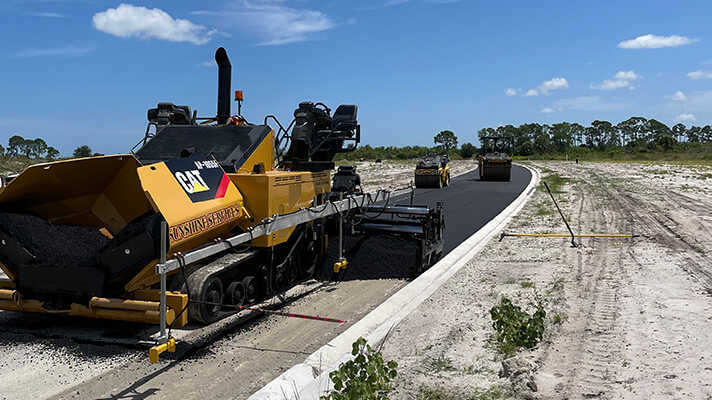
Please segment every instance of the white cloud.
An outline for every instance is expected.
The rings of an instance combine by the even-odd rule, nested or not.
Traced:
[[[612,79],[607,79],[600,83],[591,83],[589,87],[596,90],[612,90],[626,87],[630,89],[636,89],[632,82],[643,78],[633,70],[629,71],[618,71]]]
[[[687,96],[681,91],[677,91],[672,97],[673,100],[676,101],[685,101],[687,100]]]
[[[695,118],[694,114],[688,113],[683,113],[677,116],[676,115],[675,121],[678,122],[695,122],[696,120],[696,116]]]
[[[28,58],[50,56],[64,57],[68,58],[77,57],[95,50],[95,48],[93,47],[66,46],[64,47],[37,49],[29,49],[16,53],[15,56],[21,58]]]
[[[210,61],[205,61],[200,64],[201,66],[208,67],[217,67],[217,62],[216,64],[215,60],[208,60]]]
[[[549,95],[550,91],[564,89],[569,87],[568,83],[566,79],[562,77],[557,77],[550,80],[542,82],[537,88],[528,90],[523,96],[536,96],[540,94]]]
[[[49,12],[28,12],[30,13],[26,13],[26,15],[35,17],[52,18],[65,18],[65,16],[61,14]]]
[[[561,99],[555,102],[552,108],[558,111],[568,110],[583,111],[610,111],[626,109],[630,106],[630,103],[619,103],[607,102],[598,96],[584,96],[578,97]]]
[[[185,19],[175,19],[163,10],[155,8],[154,9],[122,3],[116,8],[111,8],[95,14],[92,19],[94,27],[98,30],[119,37],[135,37],[147,39],[156,39],[177,42],[187,42],[199,45],[207,43],[216,30],[209,30],[204,26],[195,24]]]
[[[505,94],[510,97],[515,95],[517,94],[517,90],[512,88],[509,88],[505,89]]]
[[[554,78],[548,81],[543,82],[538,88],[539,92],[543,94],[548,95],[550,90],[557,90],[561,89],[568,88],[568,83],[565,78],[557,77],[559,78]]]
[[[623,41],[618,44],[618,48],[629,49],[652,49],[670,47],[675,47],[690,44],[699,41],[699,39],[676,35],[666,36],[660,36],[649,34],[640,36],[633,39]]]
[[[687,78],[688,77],[695,80],[702,79],[712,79],[712,71],[707,71],[699,70],[697,71],[690,72],[687,74]]]
[[[280,0],[266,0],[254,2],[248,0],[244,0],[235,4],[234,8],[217,12],[213,11],[194,11],[193,14],[202,15],[208,15],[214,17],[230,17],[229,26],[237,25],[252,31],[263,39],[258,45],[278,45],[311,40],[313,34],[335,28],[337,24],[329,17],[320,11],[312,10],[291,8],[283,5],[284,1]],[[350,24],[355,23],[355,19],[350,19],[345,23]]]
[[[555,109],[547,107],[546,107],[541,110],[542,113],[552,113],[556,111]]]

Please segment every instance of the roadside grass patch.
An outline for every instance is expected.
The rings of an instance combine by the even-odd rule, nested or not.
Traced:
[[[521,281],[520,284],[522,288],[530,288],[534,287],[534,283],[530,281]]]
[[[546,188],[543,182],[547,183],[552,193],[563,193],[562,187],[569,181],[569,178],[563,177],[556,173],[553,173],[541,178],[542,182],[538,186],[538,190],[547,193]]]
[[[507,398],[513,395],[512,391],[508,386],[497,384],[487,389],[480,388],[476,388],[469,391],[461,391],[453,392],[439,387],[433,388],[426,385],[421,385],[416,398],[419,400],[494,400]]]
[[[431,372],[436,372],[451,371],[455,370],[451,359],[446,357],[444,355],[435,359],[431,359],[427,360],[427,369]]]
[[[510,299],[503,296],[499,304],[491,308],[490,313],[493,322],[492,325],[495,331],[494,339],[496,342],[496,347],[499,352],[506,357],[511,357],[521,348],[531,349],[541,340],[544,333],[544,325],[546,313],[540,301],[534,306],[535,310],[531,315],[518,306],[513,304]]]

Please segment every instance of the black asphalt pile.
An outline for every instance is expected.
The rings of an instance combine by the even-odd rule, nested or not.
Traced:
[[[14,239],[36,257],[41,265],[45,265],[61,267],[96,267],[96,255],[110,240],[95,228],[82,226],[55,224],[41,218],[32,215],[12,213],[0,213],[0,229]]]
[[[349,265],[340,279],[347,280],[398,279],[406,279],[411,277],[416,258],[417,244],[413,239],[395,235],[374,234],[364,239],[364,235],[352,236],[345,236],[344,245],[344,253]],[[333,265],[338,259],[338,236],[334,235],[329,237],[329,244],[326,263],[320,276],[326,278],[330,277],[333,270]]]
[[[136,218],[128,223],[122,230],[117,233],[115,237],[108,241],[101,250],[103,253],[103,251],[115,248],[124,242],[133,237],[147,231],[147,229],[154,228],[148,226],[151,224],[157,223],[158,214],[154,212],[150,212]],[[148,232],[153,235],[155,232]]]

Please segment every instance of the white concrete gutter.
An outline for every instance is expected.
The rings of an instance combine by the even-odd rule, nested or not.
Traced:
[[[341,334],[312,354],[302,363],[295,365],[251,396],[248,400],[267,400],[271,399],[290,400],[317,400],[332,387],[328,374],[338,368],[340,364],[353,358],[350,353],[354,341],[363,336],[372,347],[377,347],[383,342],[389,331],[414,310],[465,265],[494,237],[499,234],[513,216],[522,209],[533,193],[540,180],[540,173],[532,168],[521,165],[531,172],[532,177],[528,185],[516,199],[498,215],[433,266],[384,302]]]

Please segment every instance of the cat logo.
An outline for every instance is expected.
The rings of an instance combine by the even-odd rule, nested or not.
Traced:
[[[178,181],[185,191],[189,194],[197,193],[207,191],[210,189],[201,176],[199,170],[191,170],[189,171],[176,171],[174,175]]]
[[[173,160],[166,161],[165,164],[171,172],[182,189],[188,196],[192,202],[200,202],[224,197],[228,187],[232,184],[229,178],[222,169],[218,162],[213,159],[182,158]]]

